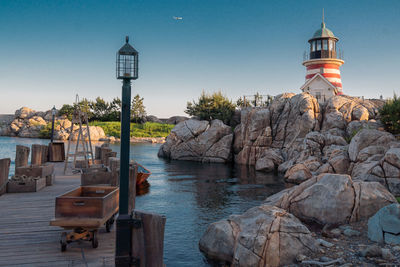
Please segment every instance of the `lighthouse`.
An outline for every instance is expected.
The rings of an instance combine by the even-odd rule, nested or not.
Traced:
[[[332,96],[337,95],[341,95],[343,94],[340,70],[340,66],[345,63],[340,57],[340,56],[337,52],[337,43],[339,40],[326,26],[323,17],[321,25],[321,28],[316,31],[311,39],[309,39],[310,48],[309,56],[306,55],[302,64],[306,67],[306,71],[305,84],[300,88],[303,92],[307,92],[316,97],[319,103],[323,103]]]

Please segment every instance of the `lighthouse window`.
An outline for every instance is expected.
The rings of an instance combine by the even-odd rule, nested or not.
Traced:
[[[335,42],[333,40],[329,40],[329,48],[331,51],[335,51]]]
[[[311,52],[314,52],[315,50],[315,41],[312,41],[311,46]]]
[[[327,51],[328,49],[328,40],[324,39],[326,40],[323,40],[323,50]]]
[[[317,40],[317,46],[316,50],[319,51],[321,50],[321,40]]]

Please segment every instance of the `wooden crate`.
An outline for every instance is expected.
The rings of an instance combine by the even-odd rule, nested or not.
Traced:
[[[37,166],[37,165],[33,166],[17,167],[16,166],[15,173],[16,176],[20,176],[24,175],[30,177],[45,177],[46,179],[46,185],[49,186],[53,184],[54,182],[54,165],[50,164],[46,164],[46,165]]]
[[[42,189],[46,186],[46,178],[44,177],[36,177],[36,178],[29,181],[23,182],[13,180],[9,180],[8,184],[7,185],[7,192],[10,193],[19,193],[32,192],[36,192]]]
[[[118,175],[117,173],[107,172],[97,171],[99,172],[90,172],[82,173],[81,176],[81,184],[82,186],[95,185],[104,185],[117,186],[118,184]]]
[[[118,210],[119,198],[119,187],[103,186],[82,186],[56,198],[55,217],[58,218],[62,217],[83,218],[100,218],[98,219],[108,218],[115,214]]]
[[[65,151],[64,142],[54,142],[49,144],[49,151],[48,149],[49,157],[49,161],[52,162],[61,162],[65,160]]]

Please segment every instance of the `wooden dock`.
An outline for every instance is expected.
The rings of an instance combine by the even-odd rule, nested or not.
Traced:
[[[49,226],[49,221],[54,218],[55,208],[55,197],[75,188],[80,185],[80,175],[63,175],[63,163],[55,163],[55,168],[56,176],[54,185],[46,187],[39,192],[31,193],[23,193],[5,194],[0,197],[0,266],[55,266],[59,267],[66,266],[114,266],[115,236],[115,224],[111,232],[107,233],[104,227],[99,230],[99,248],[92,248],[91,242],[75,242],[68,245],[66,252],[61,252],[59,240],[61,233],[64,229],[57,227]]]

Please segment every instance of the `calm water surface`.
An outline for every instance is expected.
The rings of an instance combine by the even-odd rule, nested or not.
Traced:
[[[283,189],[285,185],[279,177],[272,175],[255,172],[253,168],[240,167],[222,164],[202,164],[194,162],[182,162],[159,159],[157,155],[160,144],[133,144],[131,148],[131,157],[153,172],[148,181],[151,185],[147,193],[137,197],[136,209],[161,214],[167,217],[164,248],[165,265],[170,266],[210,266],[198,248],[198,242],[208,225],[213,222],[227,217],[232,214],[242,213],[246,210],[259,204],[268,196]],[[29,145],[33,143],[47,144],[49,140],[0,137],[0,158],[7,157],[15,158],[15,144],[21,144]],[[117,144],[112,146],[113,150],[119,152],[120,148]]]

